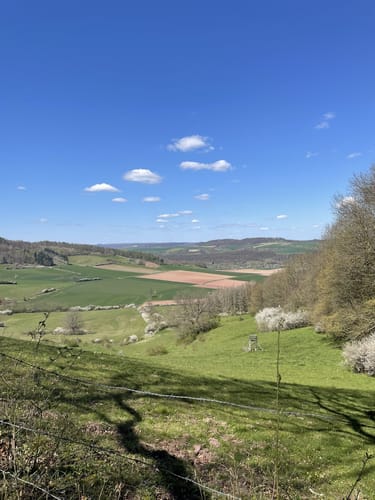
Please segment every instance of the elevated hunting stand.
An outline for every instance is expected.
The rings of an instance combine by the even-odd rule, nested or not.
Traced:
[[[263,350],[259,344],[258,345],[258,340],[257,335],[253,334],[252,333],[249,337],[248,346],[247,351],[250,352],[259,350]]]

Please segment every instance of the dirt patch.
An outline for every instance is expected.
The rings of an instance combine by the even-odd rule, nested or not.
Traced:
[[[150,275],[138,276],[141,278],[152,279],[173,282],[190,284],[200,288],[206,288],[219,289],[243,286],[245,282],[230,279],[233,277],[209,273],[204,273],[189,271],[178,270],[176,271],[169,271],[157,273]]]
[[[238,269],[224,270],[224,272],[234,273],[251,274],[257,274],[263,276],[269,276],[273,274],[282,270],[283,269],[280,268],[276,269],[263,270],[259,269]]]
[[[221,280],[216,280],[197,285],[195,285],[196,287],[205,288],[211,288],[215,289],[230,288],[243,286],[246,282],[242,281],[235,280],[229,279],[219,279]]]
[[[142,306],[149,306],[147,305],[154,306],[166,306],[179,304],[177,300],[154,300],[156,301],[151,300],[153,301],[148,301],[143,304]]]

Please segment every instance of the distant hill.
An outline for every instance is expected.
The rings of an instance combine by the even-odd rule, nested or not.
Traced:
[[[145,253],[138,249],[125,250],[112,248],[96,245],[72,244],[73,243],[44,241],[31,243],[19,240],[10,240],[0,237],[0,264],[39,265],[50,266],[67,263],[70,256],[81,255],[100,255],[108,257],[122,256],[134,260],[147,260],[152,262],[161,263],[160,257],[156,256],[149,252]]]
[[[282,238],[247,238],[243,239],[219,239],[196,243],[177,242],[165,243],[140,243],[107,245],[106,247],[122,249],[136,249],[143,252],[149,252],[160,257],[167,264],[182,264],[199,265],[221,269],[228,267],[253,267],[269,269],[282,266],[287,260],[292,255],[314,251],[319,247],[320,240],[289,240]]]

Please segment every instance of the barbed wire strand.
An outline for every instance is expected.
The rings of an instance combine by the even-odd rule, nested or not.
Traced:
[[[64,500],[60,497],[58,497],[41,487],[29,481],[23,479],[9,472],[2,469],[0,469],[0,470],[3,474],[7,474],[15,480],[26,484],[44,493],[50,497],[56,500]]]
[[[108,454],[112,454],[114,453],[129,462],[136,463],[158,470],[162,471],[176,478],[193,484],[204,490],[232,500],[241,500],[241,498],[230,494],[225,493],[202,484],[188,477],[179,475],[168,469],[148,462],[138,458],[126,456],[120,451],[118,450],[101,446],[82,440],[74,439],[37,429],[18,423],[14,423],[0,419],[0,424],[44,436],[74,444],[78,444],[96,451]]]
[[[115,390],[128,392],[144,396],[160,398],[210,403],[242,409],[276,414],[277,410],[272,408],[268,408],[225,401],[213,398],[198,397],[182,395],[160,393],[121,386],[110,385],[75,377],[64,375],[53,370],[49,370],[4,353],[0,352],[0,356],[4,357],[41,371],[50,375],[54,375],[62,379],[72,382],[76,382],[88,386],[92,386],[102,390]],[[339,418],[311,412],[306,412],[288,411],[284,410],[280,413],[287,416],[304,417],[312,417],[330,421],[337,420]]]

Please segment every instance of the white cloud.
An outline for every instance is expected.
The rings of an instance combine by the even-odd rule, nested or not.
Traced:
[[[162,177],[155,173],[154,173],[148,169],[134,169],[127,172],[123,175],[124,180],[134,182],[138,182],[148,184],[157,184],[162,181]]]
[[[142,201],[147,203],[151,203],[158,202],[160,201],[160,197],[156,196],[150,196],[148,197],[144,197]]]
[[[123,203],[127,202],[127,199],[126,199],[122,197],[115,197],[117,198],[113,198],[112,201],[112,202],[119,203]]]
[[[160,218],[159,218],[155,221],[158,223],[163,223],[167,222],[167,220]]]
[[[191,215],[193,212],[190,210],[184,210],[177,212],[181,215]]]
[[[18,185],[20,186],[17,186],[17,190],[22,191],[26,191],[26,187],[22,185]]]
[[[306,160],[307,159],[318,156],[319,153],[315,152],[312,152],[308,151],[305,156]]]
[[[328,129],[330,126],[328,121],[323,121],[319,123],[315,126],[315,129]]]
[[[362,153],[360,152],[354,152],[347,155],[347,159],[352,159],[362,156]]]
[[[197,219],[194,219],[191,221],[193,224],[201,222]]]
[[[322,121],[318,123],[315,127],[315,129],[326,129],[330,128],[330,125],[329,121],[333,120],[336,116],[334,112],[325,112],[322,117]]]
[[[196,195],[195,198],[202,201],[206,201],[210,199],[210,195],[206,193],[202,193],[204,194]]]
[[[84,191],[89,192],[119,192],[119,189],[109,184],[105,183],[99,183],[85,188]]]
[[[160,218],[165,219],[167,218],[171,218],[178,217],[181,215],[178,213],[164,213],[166,214],[161,214],[157,217]]]
[[[288,215],[284,214],[279,214],[281,215],[277,215],[276,218],[282,220],[280,219],[284,219],[288,218]]]
[[[184,170],[209,170],[217,172],[223,172],[228,170],[231,168],[231,164],[225,160],[219,160],[212,163],[205,163],[190,161],[185,161],[180,164],[180,167]]]
[[[269,229],[269,227],[259,227],[259,230],[264,231],[268,231]]]
[[[215,149],[209,144],[208,138],[200,135],[192,135],[190,136],[186,136],[179,139],[174,139],[171,144],[168,145],[167,148],[169,151],[173,151],[188,152],[204,148],[211,150]]]

